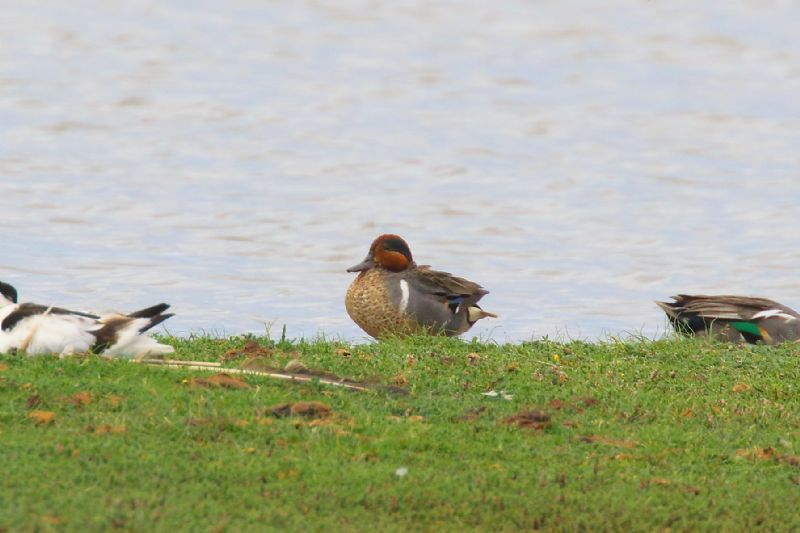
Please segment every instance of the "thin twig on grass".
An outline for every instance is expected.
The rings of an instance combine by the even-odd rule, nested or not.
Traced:
[[[154,366],[163,366],[169,368],[180,368],[209,371],[217,373],[222,373],[252,375],[256,375],[276,379],[280,379],[299,382],[308,382],[315,381],[327,385],[341,387],[351,390],[364,391],[369,390],[369,387],[348,382],[318,376],[246,369],[222,367],[221,363],[201,361],[166,360],[154,359],[143,359],[136,362]]]

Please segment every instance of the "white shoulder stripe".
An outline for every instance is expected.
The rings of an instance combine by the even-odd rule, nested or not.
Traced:
[[[782,318],[787,322],[798,319],[796,317],[778,309],[772,309],[768,310],[761,311],[753,315],[752,319],[757,319],[761,318],[766,319],[774,317]]]
[[[400,307],[399,309],[400,313],[404,313],[407,308],[409,300],[409,295],[410,293],[408,283],[406,280],[400,280],[401,298]]]

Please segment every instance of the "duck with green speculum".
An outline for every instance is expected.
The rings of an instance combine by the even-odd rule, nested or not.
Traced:
[[[483,310],[477,302],[489,292],[478,284],[448,273],[434,270],[425,265],[418,266],[414,261],[408,244],[398,235],[384,234],[374,240],[365,259],[346,271],[359,273],[346,292],[345,304],[348,314],[361,329],[375,338],[416,333],[453,336],[467,332],[479,319],[498,316]]]
[[[677,331],[690,335],[711,336],[723,341],[771,344],[800,340],[800,314],[788,307],[769,299],[728,295],[713,296],[701,295],[680,295],[672,297],[675,302],[655,302],[665,312]]]

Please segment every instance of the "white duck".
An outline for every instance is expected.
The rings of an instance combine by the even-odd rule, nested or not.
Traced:
[[[125,315],[112,313],[101,316],[31,303],[17,303],[18,294],[13,286],[0,281],[0,353],[19,351],[31,355],[55,353],[61,355],[91,351],[103,355],[135,358],[172,353],[174,347],[160,343],[144,333],[173,315],[163,313],[170,305],[163,303]]]

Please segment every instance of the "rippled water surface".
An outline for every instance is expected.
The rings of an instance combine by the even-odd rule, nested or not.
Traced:
[[[174,334],[279,331],[285,323],[290,336],[325,334],[355,340],[364,337],[344,312],[343,294],[352,277],[345,269],[361,260],[378,233],[397,232],[409,241],[417,261],[476,280],[492,292],[482,302],[502,318],[482,321],[472,332],[502,342],[549,336],[593,338],[626,333],[662,334],[666,323],[651,301],[682,291],[754,293],[800,307],[800,212],[800,4],[792,1],[436,1],[271,1],[98,3],[54,1],[6,3],[0,15],[0,279],[16,284],[24,299],[95,310],[135,308],[166,300],[178,314],[166,324]]]

